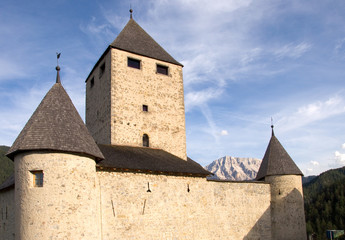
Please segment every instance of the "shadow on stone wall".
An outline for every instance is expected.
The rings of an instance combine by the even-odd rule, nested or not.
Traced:
[[[261,216],[253,227],[243,239],[244,240],[270,240],[272,239],[271,234],[271,210],[269,207]]]
[[[279,198],[279,196],[276,198],[272,197],[272,204],[270,209],[267,209],[254,226],[242,240],[264,240],[269,239],[292,240],[290,239],[299,240],[306,240],[306,229],[304,212],[303,203],[303,196],[297,189],[293,189],[291,192],[284,197]],[[268,216],[271,220],[271,225],[269,226],[265,223]],[[268,231],[272,235],[267,235]]]

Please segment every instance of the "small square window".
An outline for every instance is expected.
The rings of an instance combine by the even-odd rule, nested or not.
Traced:
[[[41,170],[36,170],[34,171],[30,171],[32,175],[33,179],[33,186],[36,187],[43,187],[43,171]]]
[[[140,64],[140,60],[135,59],[131,58],[128,57],[128,67],[130,67],[134,68],[139,69],[141,68]]]
[[[164,75],[168,75],[168,67],[166,66],[161,65],[157,64],[157,73],[164,74]]]
[[[90,82],[90,87],[92,88],[94,85],[94,77],[93,77]]]
[[[143,105],[143,110],[144,112],[148,112],[148,105]]]
[[[99,73],[99,77],[100,79],[103,75],[105,71],[105,63],[103,63],[100,67]]]

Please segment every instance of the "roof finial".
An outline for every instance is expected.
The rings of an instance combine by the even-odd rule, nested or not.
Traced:
[[[273,118],[271,116],[271,124],[272,132],[272,136],[274,136],[274,129],[273,131],[274,127],[273,122]]]
[[[130,11],[129,9],[130,15],[130,19],[134,18],[132,16],[133,10],[130,5]]]
[[[57,62],[56,71],[57,69],[56,83],[61,83],[60,79],[60,75],[59,74],[60,68],[58,63],[58,59],[60,58],[61,53],[56,53],[57,55]]]

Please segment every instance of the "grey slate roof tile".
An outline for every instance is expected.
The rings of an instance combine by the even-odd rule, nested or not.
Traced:
[[[180,175],[195,175],[206,176],[211,174],[196,162],[190,159],[186,161],[178,157],[163,150],[144,147],[137,147],[114,145],[98,145],[106,159],[97,164],[98,167],[109,168],[115,168],[120,171],[124,170],[153,172],[160,173],[158,172]]]
[[[98,161],[104,158],[96,143],[89,133],[85,125],[65,90],[60,83],[55,83],[41,102],[9,150],[7,156],[13,160],[15,155],[16,154],[23,151],[38,150],[61,151],[87,155],[93,157]]]
[[[256,179],[261,180],[267,176],[278,175],[303,175],[303,174],[283,147],[279,141],[274,135],[273,130],[272,131],[272,136],[271,138],[260,167]]]
[[[14,186],[15,182],[15,180],[14,173],[8,177],[0,186],[0,191],[8,189]]]
[[[178,62],[157,43],[151,36],[147,33],[132,19],[130,19],[124,28],[117,37],[109,46],[122,50],[137,54],[148,57],[167,62],[182,66],[184,66]]]

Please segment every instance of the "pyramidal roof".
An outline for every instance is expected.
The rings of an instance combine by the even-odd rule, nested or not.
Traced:
[[[136,23],[136,21],[131,18],[130,19],[124,28],[117,37],[110,45],[111,47],[126,51],[140,55],[171,63],[178,65],[183,66],[182,64],[178,62],[157,43],[157,42]]]
[[[57,67],[57,78],[56,82],[49,91],[39,105],[9,150],[7,156],[13,160],[15,155],[20,152],[34,150],[44,150],[84,154],[93,157],[98,161],[104,159],[103,155],[94,140],[91,136],[68,95],[60,82],[59,67]]]
[[[274,134],[273,127],[272,125],[272,135],[260,167],[256,179],[261,180],[267,176],[276,175],[304,175],[300,170],[286,151]]]

